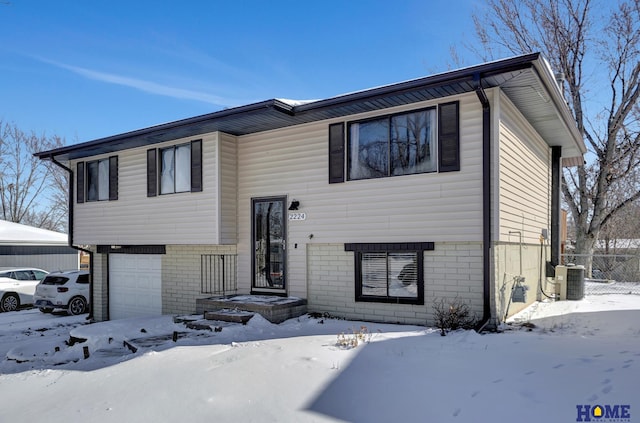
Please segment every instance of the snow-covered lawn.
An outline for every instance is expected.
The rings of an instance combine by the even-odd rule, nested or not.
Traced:
[[[0,314],[0,421],[25,422],[325,422],[576,422],[578,406],[609,406],[610,418],[591,417],[591,421],[640,421],[640,295],[600,295],[577,301],[535,304],[511,319],[526,325],[500,333],[478,334],[472,331],[453,332],[444,337],[431,328],[300,317],[275,326],[256,315],[247,325],[221,323],[219,332],[186,329],[168,316],[85,325],[84,316],[45,315],[34,309]],[[353,340],[353,332],[361,334],[359,346],[351,349],[338,344],[339,338]],[[134,353],[122,346],[125,338],[140,348]],[[65,343],[71,335],[88,341],[69,346]],[[174,331],[178,332],[177,343],[171,339]],[[631,415],[624,419],[622,409]]]

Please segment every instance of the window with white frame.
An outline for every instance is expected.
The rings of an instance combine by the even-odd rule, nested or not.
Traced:
[[[168,194],[186,192],[199,192],[203,190],[202,179],[202,140],[195,140],[190,142],[157,149],[147,149],[147,197],[153,197],[162,194]]]
[[[168,148],[160,149],[160,158],[161,162],[160,171],[160,194],[165,194],[191,191],[191,144],[182,144],[184,145],[173,146]]]

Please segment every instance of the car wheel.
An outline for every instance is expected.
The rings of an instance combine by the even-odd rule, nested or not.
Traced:
[[[52,313],[54,309],[52,308],[39,308],[39,310],[43,313]]]
[[[12,311],[16,311],[20,305],[20,301],[18,296],[14,293],[8,293],[3,296],[1,301],[0,306],[1,311],[5,312]]]
[[[68,306],[68,312],[72,315],[77,315],[85,313],[87,310],[87,304],[84,298],[79,296],[71,299]]]

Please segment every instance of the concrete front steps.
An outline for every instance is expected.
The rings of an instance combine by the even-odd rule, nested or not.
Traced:
[[[286,320],[300,316],[307,312],[307,303],[305,299],[294,297],[288,297],[261,295],[232,295],[234,296],[216,297],[211,297],[196,300],[196,314],[202,314],[206,320],[214,320],[241,323],[245,324],[254,314],[259,314],[271,323],[280,323]]]

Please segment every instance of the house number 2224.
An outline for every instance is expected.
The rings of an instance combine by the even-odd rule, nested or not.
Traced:
[[[302,221],[306,220],[306,213],[289,213],[288,217],[289,219],[289,221]]]

